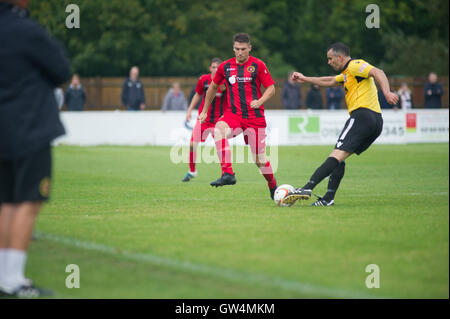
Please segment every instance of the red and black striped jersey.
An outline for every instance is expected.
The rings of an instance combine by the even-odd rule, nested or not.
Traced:
[[[217,84],[225,80],[227,85],[227,92],[229,107],[232,112],[244,118],[249,119],[264,117],[264,105],[257,109],[250,108],[251,101],[259,99],[262,95],[261,88],[261,84],[266,88],[274,84],[274,82],[264,62],[250,55],[248,61],[243,64],[238,64],[236,58],[232,58],[222,63],[218,69],[213,80]]]
[[[208,111],[206,121],[213,123],[217,122],[218,118],[222,116],[228,105],[227,99],[227,95],[221,91],[219,86],[215,99],[214,98]],[[199,115],[203,108],[207,91],[211,82],[212,82],[212,78],[211,74],[205,74],[200,77],[197,83],[196,87],[195,92],[201,96],[202,96],[202,100],[199,109]],[[224,81],[221,83],[224,84]]]

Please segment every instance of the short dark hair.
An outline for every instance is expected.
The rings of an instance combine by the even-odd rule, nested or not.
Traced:
[[[223,61],[219,58],[215,57],[211,60],[211,65],[215,63],[221,64],[222,62]]]
[[[250,36],[246,33],[237,33],[234,37],[234,42],[245,43],[251,44],[250,43]]]
[[[327,52],[330,50],[331,50],[335,53],[340,53],[346,56],[350,56],[350,50],[348,46],[341,42],[338,42],[333,44],[328,47]]]

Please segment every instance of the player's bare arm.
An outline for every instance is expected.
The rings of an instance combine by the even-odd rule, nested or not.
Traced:
[[[187,111],[186,120],[187,121],[189,121],[191,118],[191,113],[195,106],[197,105],[201,98],[201,96],[196,92],[194,95],[194,96],[191,101],[190,105]]]
[[[314,77],[308,77],[299,72],[294,72],[292,75],[292,79],[297,82],[300,83],[310,83],[325,87],[337,86],[340,84],[336,81],[334,76]]]
[[[390,87],[389,82],[383,70],[382,70],[375,67],[370,70],[369,75],[369,76],[373,77],[381,89],[386,99],[389,104],[393,105],[397,104],[399,99],[397,94],[394,93],[390,91]]]
[[[212,81],[208,89],[205,97],[205,101],[203,109],[199,117],[200,122],[203,123],[206,119],[207,114],[211,104],[218,90],[219,85],[218,85]]]
[[[259,100],[254,100],[250,103],[250,107],[254,108],[258,108],[262,105],[268,100],[275,94],[275,86],[273,85],[268,86],[265,91]]]

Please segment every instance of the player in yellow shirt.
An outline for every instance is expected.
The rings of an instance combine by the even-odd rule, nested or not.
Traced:
[[[292,204],[299,199],[309,199],[315,186],[330,175],[327,193],[316,201],[312,206],[329,206],[334,205],[334,198],[345,171],[345,160],[354,153],[358,155],[364,151],[375,141],[382,131],[383,122],[375,81],[381,89],[388,103],[395,105],[398,101],[398,96],[391,92],[388,80],[384,72],[361,59],[351,59],[350,50],[344,43],[335,43],[328,48],[327,53],[328,64],[335,70],[342,73],[336,76],[316,77],[308,77],[298,72],[293,72],[292,79],[299,83],[310,83],[325,87],[343,85],[345,92],[345,97],[350,117],[347,121],[339,137],[334,149],[326,160],[314,173],[308,182],[301,188],[296,188],[285,197],[284,202]]]

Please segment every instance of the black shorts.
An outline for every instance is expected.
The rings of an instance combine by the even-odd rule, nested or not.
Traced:
[[[381,114],[366,108],[359,108],[352,112],[341,133],[335,146],[335,149],[346,151],[350,153],[355,153],[358,155],[365,151],[378,137],[381,134],[383,126],[383,119]]]
[[[51,176],[51,167],[52,163],[51,152],[51,147],[48,146],[40,150],[26,155],[25,157],[12,160],[0,160],[0,203],[8,203],[13,204],[22,203],[26,201],[45,201],[49,199]]]

